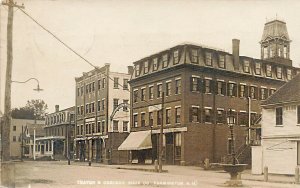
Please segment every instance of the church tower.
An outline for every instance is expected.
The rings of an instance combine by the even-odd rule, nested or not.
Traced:
[[[277,19],[265,23],[263,34],[260,42],[261,46],[261,59],[262,59],[282,64],[292,66],[292,62],[290,59],[290,46],[291,40],[290,40],[285,22]]]

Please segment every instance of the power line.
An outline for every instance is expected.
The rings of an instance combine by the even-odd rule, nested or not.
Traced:
[[[97,70],[99,70],[99,68],[93,64],[88,60],[77,52],[67,44],[64,42],[57,36],[49,30],[44,26],[41,24],[34,18],[25,11],[22,9],[18,7],[18,9],[22,12],[34,22],[44,30],[58,41],[64,46],[71,51],[76,55],[79,57],[91,66]],[[105,73],[101,72],[100,72],[100,74],[102,74],[107,77],[111,80],[113,81],[115,80]],[[151,106],[153,106],[159,110],[161,110],[155,105],[153,105],[146,101],[143,102],[145,102]],[[118,84],[119,86],[123,88],[123,84],[122,86],[119,82]],[[131,95],[131,91],[127,90],[125,91],[129,92]],[[136,96],[137,98],[142,99],[141,97],[137,96]]]

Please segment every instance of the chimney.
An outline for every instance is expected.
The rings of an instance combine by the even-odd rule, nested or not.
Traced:
[[[233,60],[234,70],[239,70],[239,50],[240,40],[238,39],[232,39],[232,50]]]
[[[55,105],[55,112],[58,112],[59,110],[59,105]]]
[[[128,74],[131,75],[133,74],[134,70],[133,66],[127,66],[128,70]]]

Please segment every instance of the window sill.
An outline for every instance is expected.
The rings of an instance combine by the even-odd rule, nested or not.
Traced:
[[[205,91],[205,94],[211,95],[213,93],[208,92],[210,93],[206,93]]]
[[[275,127],[285,127],[282,125],[275,125]]]
[[[205,124],[212,124],[212,122],[205,122]]]

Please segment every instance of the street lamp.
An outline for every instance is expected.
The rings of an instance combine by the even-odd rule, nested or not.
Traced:
[[[232,113],[232,108],[231,110],[230,108],[229,113],[227,117],[227,123],[229,127],[230,131],[231,141],[231,149],[232,155],[231,153],[232,157],[232,164],[235,165],[235,151],[234,146],[235,148],[234,139],[233,126],[235,123],[235,118],[233,114]]]
[[[29,78],[28,80],[24,81],[12,81],[10,82],[19,83],[26,83],[30,81],[31,80],[35,80],[37,83],[37,88],[33,89],[34,91],[38,91],[39,92],[44,90],[42,88],[41,90],[38,79],[34,78]]]
[[[151,141],[151,146],[152,144],[152,135],[153,125],[151,125],[150,127],[151,133],[150,131],[150,136],[151,138],[150,137]],[[153,147],[152,145],[151,155],[152,163],[153,161]]]

